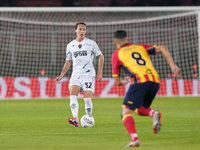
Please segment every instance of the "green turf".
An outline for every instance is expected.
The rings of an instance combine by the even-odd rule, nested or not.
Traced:
[[[116,150],[125,149],[124,146],[131,140],[123,125],[120,118],[122,97],[118,99],[93,99],[93,103],[94,107],[93,111],[93,115],[95,119],[95,124],[93,128],[81,128],[83,127],[76,128],[68,124],[67,119],[72,116],[69,106],[69,100],[8,100],[4,100],[0,101],[0,150]],[[159,97],[154,100],[152,107],[153,109],[162,111],[162,126],[161,131],[157,134],[153,134],[152,125],[152,119],[149,117],[145,117],[133,115],[135,120],[137,130],[141,143],[140,147],[132,149],[149,150],[198,150],[200,146],[200,97],[186,97],[164,98]],[[84,103],[82,99],[79,99],[79,119],[84,113]]]

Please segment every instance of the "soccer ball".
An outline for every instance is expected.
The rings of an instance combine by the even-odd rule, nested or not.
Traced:
[[[82,127],[86,128],[87,127],[93,127],[95,122],[94,118],[90,115],[85,115],[81,118],[80,122]]]

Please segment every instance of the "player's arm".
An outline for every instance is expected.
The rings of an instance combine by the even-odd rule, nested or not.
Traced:
[[[115,81],[115,84],[118,86],[122,86],[128,83],[130,78],[131,77],[127,76],[124,78],[118,77],[114,77]]]
[[[103,65],[104,63],[104,57],[102,53],[99,55],[98,54],[99,62],[99,67],[98,72],[96,78],[98,83],[99,82],[102,80]]]
[[[65,73],[69,70],[69,68],[71,65],[72,60],[66,60],[65,65],[64,63],[63,69],[60,75],[61,76],[58,76],[55,80],[56,83],[60,83],[60,81],[63,77]]]
[[[112,67],[112,76],[113,76],[115,80],[115,84],[118,86],[121,86],[127,84],[129,82],[129,78],[131,77],[127,76],[125,78],[121,78],[119,74],[120,67],[119,67],[121,62],[120,61],[118,57],[118,52],[115,51],[112,55],[111,59]]]
[[[157,45],[155,48],[156,54],[160,52],[161,52],[164,57],[167,61],[170,67],[173,74],[177,76],[180,70],[178,66],[175,64],[171,55],[166,46],[162,45]]]

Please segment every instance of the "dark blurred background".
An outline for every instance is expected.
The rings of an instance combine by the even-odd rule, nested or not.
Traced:
[[[200,6],[200,0],[0,0],[0,7],[82,7],[95,6],[100,7],[113,6],[117,7],[118,6],[142,6]]]

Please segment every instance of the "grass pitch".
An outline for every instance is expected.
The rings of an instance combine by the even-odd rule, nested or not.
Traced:
[[[124,146],[131,140],[126,130],[121,121],[121,104],[123,100],[121,97],[116,99],[93,99],[93,116],[95,120],[95,124],[93,128],[81,128],[83,127],[76,128],[68,124],[67,120],[71,115],[69,104],[69,99],[65,100],[64,99],[54,100],[4,100],[0,101],[0,150],[118,150],[125,149]],[[138,133],[141,144],[140,146],[133,149],[148,150],[196,150],[200,148],[200,97],[185,97],[165,98],[157,97],[152,104],[153,109],[162,111],[162,128],[158,134],[153,134],[152,123],[152,119],[153,118],[133,115],[135,120],[137,133]],[[85,114],[84,105],[84,101],[79,98],[79,119]]]

